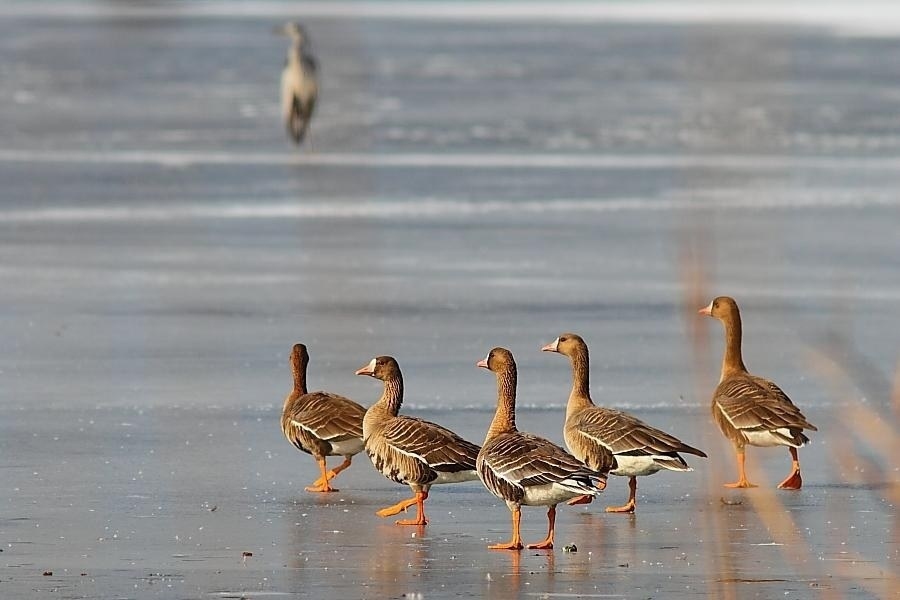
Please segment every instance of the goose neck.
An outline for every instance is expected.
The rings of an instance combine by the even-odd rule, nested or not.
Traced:
[[[722,363],[720,381],[735,373],[746,372],[747,370],[743,362],[741,346],[742,342],[742,324],[739,316],[723,319],[723,324],[725,332],[725,348]]]
[[[516,431],[515,412],[517,373],[513,368],[497,374],[497,390],[498,398],[496,411],[488,431],[485,442],[501,434]]]

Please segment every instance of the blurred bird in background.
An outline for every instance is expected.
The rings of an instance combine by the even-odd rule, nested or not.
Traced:
[[[317,64],[312,54],[308,36],[305,30],[299,23],[290,22],[276,29],[276,33],[290,37],[291,41],[281,79],[281,100],[282,116],[289,137],[298,145],[302,143],[307,133],[318,95]]]

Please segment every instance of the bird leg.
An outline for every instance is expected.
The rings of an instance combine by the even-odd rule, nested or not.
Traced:
[[[519,508],[515,508],[512,512],[512,529],[513,529],[511,541],[505,544],[500,544],[490,545],[488,549],[511,550],[521,550],[523,546],[520,534],[520,528],[521,512]]]
[[[417,509],[417,514],[416,519],[406,520],[397,520],[395,524],[402,525],[410,525],[423,526],[427,524],[427,520],[425,516],[424,502],[428,495],[428,491],[417,491],[415,494],[415,502]]]
[[[636,496],[637,480],[635,476],[631,476],[629,479],[629,486],[630,490],[629,499],[625,505],[617,507],[607,507],[605,512],[614,513],[634,513],[636,506]]]
[[[385,517],[395,515],[402,511],[406,511],[408,507],[416,504],[418,498],[414,497],[402,501],[394,505],[381,509],[376,512],[377,516]]]
[[[312,486],[320,486],[335,477],[341,472],[351,465],[351,457],[345,457],[343,462],[332,470],[327,471],[325,475],[313,482]]]
[[[782,489],[799,490],[802,486],[802,478],[801,478],[799,461],[797,449],[793,447],[789,447],[792,459],[792,471],[789,476],[778,485],[778,488]]]
[[[552,549],[553,547],[555,528],[556,506],[553,505],[549,507],[547,514],[549,527],[547,537],[544,541],[538,543],[526,545],[528,549]]]
[[[588,495],[583,495],[573,498],[566,503],[569,505],[588,504],[592,502],[594,496]]]
[[[313,492],[320,492],[324,493],[331,492],[337,492],[337,489],[330,486],[329,481],[328,472],[326,468],[326,459],[323,457],[317,460],[322,476],[311,485],[305,488],[306,491]]]
[[[742,449],[737,452],[737,458],[739,474],[739,481],[732,483],[724,484],[724,487],[731,488],[754,488],[758,486],[749,482],[746,476],[745,469],[745,451]]]

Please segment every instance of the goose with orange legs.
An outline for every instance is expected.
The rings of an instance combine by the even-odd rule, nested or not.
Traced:
[[[722,432],[732,443],[736,451],[739,477],[737,482],[724,485],[731,488],[748,488],[757,487],[748,480],[745,469],[745,453],[747,445],[764,447],[787,446],[792,459],[792,472],[777,486],[783,489],[798,490],[803,486],[797,449],[810,441],[803,430],[818,431],[775,383],[749,373],[742,360],[742,325],[737,302],[731,297],[719,296],[697,312],[715,318],[724,325],[725,346],[719,383],[714,393],[711,406],[714,419]]]
[[[377,511],[377,515],[383,517],[395,515],[414,505],[418,508],[416,519],[395,521],[400,525],[427,525],[424,503],[432,485],[478,480],[475,466],[480,446],[467,441],[448,429],[428,421],[398,414],[403,400],[403,379],[398,363],[390,355],[373,358],[366,366],[356,371],[356,375],[366,375],[382,381],[384,385],[382,397],[367,410],[363,422],[363,435],[366,451],[377,471],[393,481],[410,486],[414,497]]]
[[[323,391],[307,392],[306,378],[309,356],[305,344],[295,344],[289,357],[294,383],[293,388],[284,401],[281,422],[282,430],[286,438],[298,449],[313,456],[316,460],[322,476],[305,489],[311,492],[338,492],[329,482],[339,473],[349,467],[353,456],[363,450],[363,419],[366,409],[354,401],[339,395]],[[332,470],[326,469],[326,456],[344,456],[344,461]]]
[[[679,454],[683,453],[706,457],[704,452],[688,445],[672,435],[650,426],[632,415],[616,410],[595,405],[589,393],[589,355],[587,345],[578,334],[564,333],[542,348],[543,351],[556,352],[569,357],[573,371],[573,386],[567,403],[564,436],[569,451],[592,469],[607,469],[612,475],[629,476],[629,500],[624,506],[607,507],[606,512],[634,513],[636,509],[637,476],[651,475],[661,470],[686,472],[693,470]],[[592,497],[587,496],[573,500],[571,504],[591,502]]]
[[[523,546],[520,530],[521,505],[548,506],[548,533],[546,539],[538,543],[528,545],[528,549],[553,549],[557,504],[584,495],[594,496],[602,491],[606,484],[606,471],[591,470],[560,447],[546,439],[519,431],[516,426],[515,413],[517,374],[515,361],[509,350],[499,347],[494,349],[476,366],[488,369],[496,375],[498,394],[497,409],[478,457],[478,474],[486,488],[497,497],[505,501],[512,514],[512,538],[508,543],[492,545],[488,549],[521,550]]]

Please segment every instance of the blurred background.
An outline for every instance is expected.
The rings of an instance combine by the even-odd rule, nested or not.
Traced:
[[[72,393],[98,404],[278,404],[290,344],[304,340],[313,353],[313,381],[345,380],[349,390],[368,390],[348,374],[375,354],[390,353],[425,377],[412,401],[425,406],[492,406],[468,368],[493,345],[508,345],[535,377],[522,392],[535,405],[564,402],[565,371],[536,350],[563,330],[578,330],[592,345],[602,384],[623,405],[706,405],[693,387],[694,368],[713,377],[719,356],[695,364],[685,334],[720,332],[693,316],[715,294],[733,294],[744,308],[748,364],[803,395],[827,402],[808,366],[809,352],[867,365],[878,394],[856,393],[845,400],[885,401],[897,358],[900,236],[896,236],[900,90],[896,10],[862,11],[842,4],[745,7],[739,11],[704,3],[490,4],[465,3],[16,2],[3,6],[0,147],[3,308],[0,318],[5,404],[70,403]],[[295,149],[285,134],[279,107],[279,79],[289,41],[271,30],[290,19],[303,21],[319,66],[319,97],[306,145]]]

